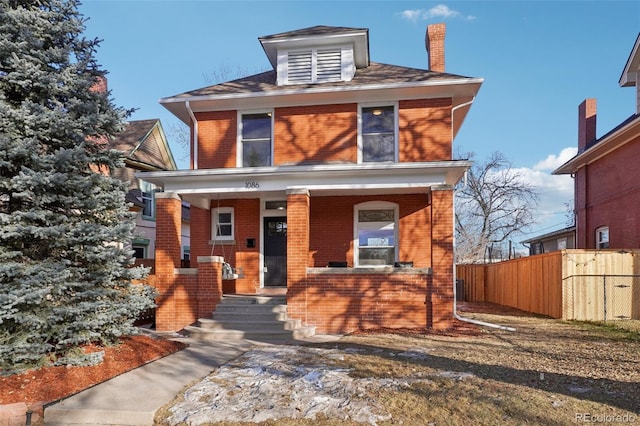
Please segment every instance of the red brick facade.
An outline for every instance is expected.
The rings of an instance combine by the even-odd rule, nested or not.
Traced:
[[[357,104],[330,105],[279,108],[275,109],[274,128],[274,139],[279,141],[274,150],[274,165],[293,164],[312,164],[336,162],[355,163],[357,154],[356,148],[357,126]]]
[[[640,248],[640,218],[637,213],[640,209],[640,181],[635,173],[631,172],[640,164],[640,134],[632,142],[628,143],[604,157],[580,169],[575,177],[577,223],[579,227],[577,234],[577,248],[596,248],[596,230],[601,227],[609,227],[609,247],[629,249],[634,248]]]
[[[345,333],[360,329],[387,327],[451,327],[453,319],[453,187],[471,163],[452,160],[452,107],[473,99],[482,81],[444,73],[444,25],[436,25],[428,31],[427,44],[431,60],[431,71],[368,62],[368,33],[321,27],[322,38],[333,31],[360,50],[340,63],[342,72],[358,63],[353,81],[340,74],[342,80],[277,86],[284,74],[271,58],[275,70],[172,98],[166,106],[183,120],[195,113],[196,123],[191,123],[192,170],[157,177],[167,192],[158,199],[158,235],[157,269],[159,286],[158,329],[177,330],[209,314],[224,293],[262,293],[284,281],[289,316],[315,328],[318,333]],[[171,197],[171,188],[191,203],[191,269],[176,271],[180,263],[179,199]],[[231,211],[233,232],[223,241],[214,238],[211,225],[218,207]],[[238,278],[222,282],[219,257],[236,269]],[[260,160],[261,167],[242,167],[238,160],[243,149]],[[289,33],[261,40],[263,44],[278,40],[278,49],[284,49],[280,37],[291,37]],[[266,248],[283,250],[283,232],[286,236],[286,255],[267,253]],[[240,125],[248,126],[242,132],[250,140],[240,144],[238,135]],[[272,272],[286,263],[286,277]],[[262,114],[250,120],[243,120],[243,114]],[[269,235],[269,224],[281,228]],[[271,138],[266,133],[271,116]],[[283,203],[278,206],[266,205],[272,201]]]
[[[640,120],[633,116],[599,139],[595,136],[597,116],[596,99],[591,98],[583,101],[578,108],[578,154],[553,173],[560,174],[571,174],[574,179],[574,195],[576,226],[576,248],[589,249],[607,248],[616,249],[634,249],[640,247],[640,218],[637,214],[640,204],[640,183],[635,172],[636,166],[640,161]],[[608,246],[601,247],[597,239],[599,231],[604,229],[608,234]]]

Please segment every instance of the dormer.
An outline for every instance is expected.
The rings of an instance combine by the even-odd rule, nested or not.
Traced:
[[[277,73],[277,85],[312,84],[329,82],[350,81],[354,76],[357,69],[369,67],[368,28],[354,28],[318,26],[260,37],[259,40],[272,66]]]

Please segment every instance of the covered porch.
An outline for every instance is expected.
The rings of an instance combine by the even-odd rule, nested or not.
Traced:
[[[465,161],[373,165],[335,165],[216,170],[195,170],[139,174],[142,178],[164,188],[164,192],[156,194],[157,214],[156,282],[159,293],[156,323],[159,330],[179,330],[203,317],[209,317],[224,293],[255,294],[286,293],[289,315],[315,327],[321,333],[342,333],[360,329],[383,327],[424,327],[447,328],[452,321],[453,283],[453,187],[470,165]],[[385,247],[359,247],[358,208],[395,206],[396,217],[392,240],[369,237],[366,241],[385,241]],[[183,199],[191,204],[191,268],[180,268],[180,206]],[[225,264],[230,265],[236,275],[227,280],[223,279]],[[373,252],[383,253],[384,265],[370,258]],[[232,232],[219,232],[221,222],[234,228]],[[220,212],[232,218],[230,224],[217,216]]]

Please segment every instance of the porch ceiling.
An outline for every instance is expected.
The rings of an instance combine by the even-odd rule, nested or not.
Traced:
[[[471,166],[471,162],[464,160],[452,161],[413,163],[350,164],[330,165],[266,167],[262,168],[238,168],[145,172],[137,173],[136,176],[152,183],[168,192],[176,192],[193,205],[203,208],[209,208],[211,200],[238,198],[286,197],[286,191],[305,188],[309,190],[311,196],[403,194],[427,193],[434,187],[453,187],[462,177],[467,169]]]

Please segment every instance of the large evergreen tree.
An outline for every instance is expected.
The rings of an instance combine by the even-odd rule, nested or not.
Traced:
[[[89,342],[113,343],[121,336],[132,332],[134,319],[153,304],[153,290],[147,286],[133,285],[131,281],[146,271],[131,267],[132,251],[127,247],[133,236],[134,222],[125,202],[126,184],[110,176],[110,171],[122,165],[122,153],[107,149],[105,141],[122,129],[129,111],[113,106],[109,93],[94,89],[104,76],[93,56],[100,42],[83,37],[84,19],[78,10],[78,2],[71,0],[0,0],[0,370],[5,373],[45,362],[70,363],[97,362],[99,357],[82,356],[79,346]]]

